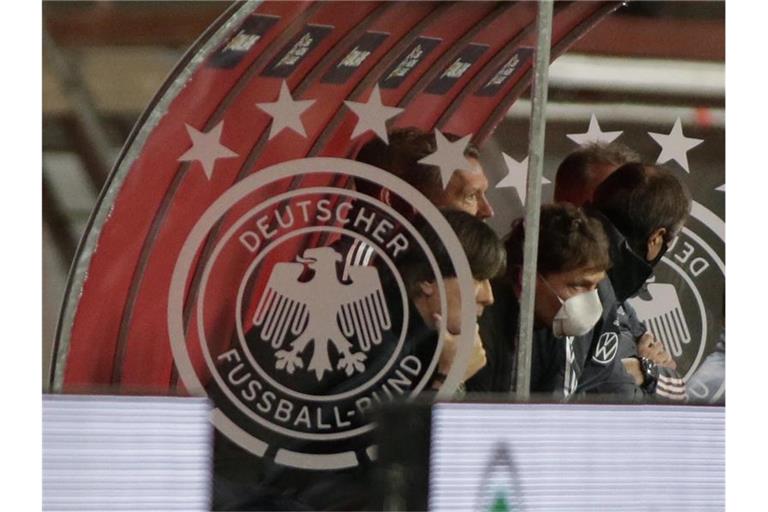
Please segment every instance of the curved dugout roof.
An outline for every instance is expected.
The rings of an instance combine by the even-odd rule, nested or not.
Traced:
[[[409,126],[471,136],[477,144],[488,138],[511,105],[530,84],[535,34],[536,3],[528,2],[249,2],[235,6],[206,32],[185,55],[134,128],[101,195],[76,256],[59,322],[50,377],[53,390],[68,392],[101,387],[128,392],[173,393],[181,386],[175,371],[167,331],[167,295],[173,267],[182,244],[200,215],[230,186],[276,162],[314,156],[351,157],[372,133],[351,137],[357,119],[344,100],[365,101],[378,83],[383,104],[405,109],[389,123],[390,128]],[[598,22],[620,6],[621,2],[556,2],[552,30],[552,59],[557,57]],[[276,101],[284,81],[295,100],[316,99],[302,117],[307,137],[285,129],[270,140],[271,117],[254,105]],[[222,126],[221,142],[238,156],[218,160],[209,178],[199,162],[180,162],[179,157],[191,147],[187,125],[203,132]],[[216,229],[197,260],[197,270],[189,284],[190,305],[199,285],[199,273],[216,237],[226,226],[226,221]]]

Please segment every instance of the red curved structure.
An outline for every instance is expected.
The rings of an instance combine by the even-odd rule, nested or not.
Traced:
[[[477,144],[487,138],[519,95],[530,85],[535,33],[536,4],[532,2],[268,2],[238,4],[206,32],[182,60],[134,129],[101,195],[78,253],[69,284],[57,334],[51,383],[54,390],[68,392],[107,390],[111,392],[180,393],[167,334],[167,297],[171,274],[181,246],[200,215],[229,187],[263,168],[279,162],[313,156],[350,157],[366,139],[351,136],[357,119],[344,100],[366,101],[375,85],[379,84],[383,104],[405,109],[389,126],[408,126],[472,136]],[[620,2],[558,2],[555,7],[552,36],[552,59],[560,55],[593,26],[619,6]],[[255,105],[275,101],[284,80],[294,99],[316,100],[302,117],[307,137],[286,129],[270,139],[271,117]],[[204,133],[223,122],[221,143],[238,155],[218,160],[209,180],[199,162],[179,162],[179,157],[191,147],[187,124]],[[193,304],[199,282],[199,273],[216,239],[228,226],[226,218],[210,236],[209,242],[197,257],[198,272],[188,282],[188,302]],[[276,194],[297,185],[281,182],[272,192]],[[224,289],[229,285],[224,278],[215,284]]]

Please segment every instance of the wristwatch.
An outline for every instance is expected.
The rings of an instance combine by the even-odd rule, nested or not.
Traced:
[[[643,376],[643,381],[640,387],[647,393],[652,395],[655,391],[657,386],[659,375],[659,371],[658,367],[654,362],[647,358],[638,356],[632,356],[640,362],[641,371]]]

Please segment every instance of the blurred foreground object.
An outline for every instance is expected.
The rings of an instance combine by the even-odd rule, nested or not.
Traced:
[[[537,395],[528,403],[443,403],[430,406],[404,405],[384,411],[380,418],[380,472],[377,488],[385,497],[387,510],[477,511],[631,511],[672,510],[723,511],[725,506],[725,410],[724,406],[622,405],[605,403],[553,404],[547,396]]]
[[[209,510],[211,477],[212,427],[208,420],[210,408],[207,400],[196,398],[163,397],[65,396],[43,395],[43,510],[173,510],[196,511]]]

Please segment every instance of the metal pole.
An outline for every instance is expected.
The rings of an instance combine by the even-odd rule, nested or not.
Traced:
[[[65,53],[61,50],[45,28],[43,28],[43,44],[46,58],[50,65],[53,72],[60,81],[63,92],[71,103],[72,110],[76,121],[81,127],[89,148],[93,153],[93,158],[101,176],[98,183],[92,179],[97,193],[106,179],[112,164],[113,159],[110,141],[93,101],[78,71],[70,62]]]
[[[552,0],[539,0],[537,23],[537,40],[533,70],[532,101],[529,136],[529,157],[527,177],[524,253],[518,336],[516,390],[517,397],[522,400],[527,400],[530,394],[530,373],[532,346],[533,316],[534,309],[541,196],[541,189],[545,132],[545,108],[547,100],[548,71],[549,67],[553,5]]]

